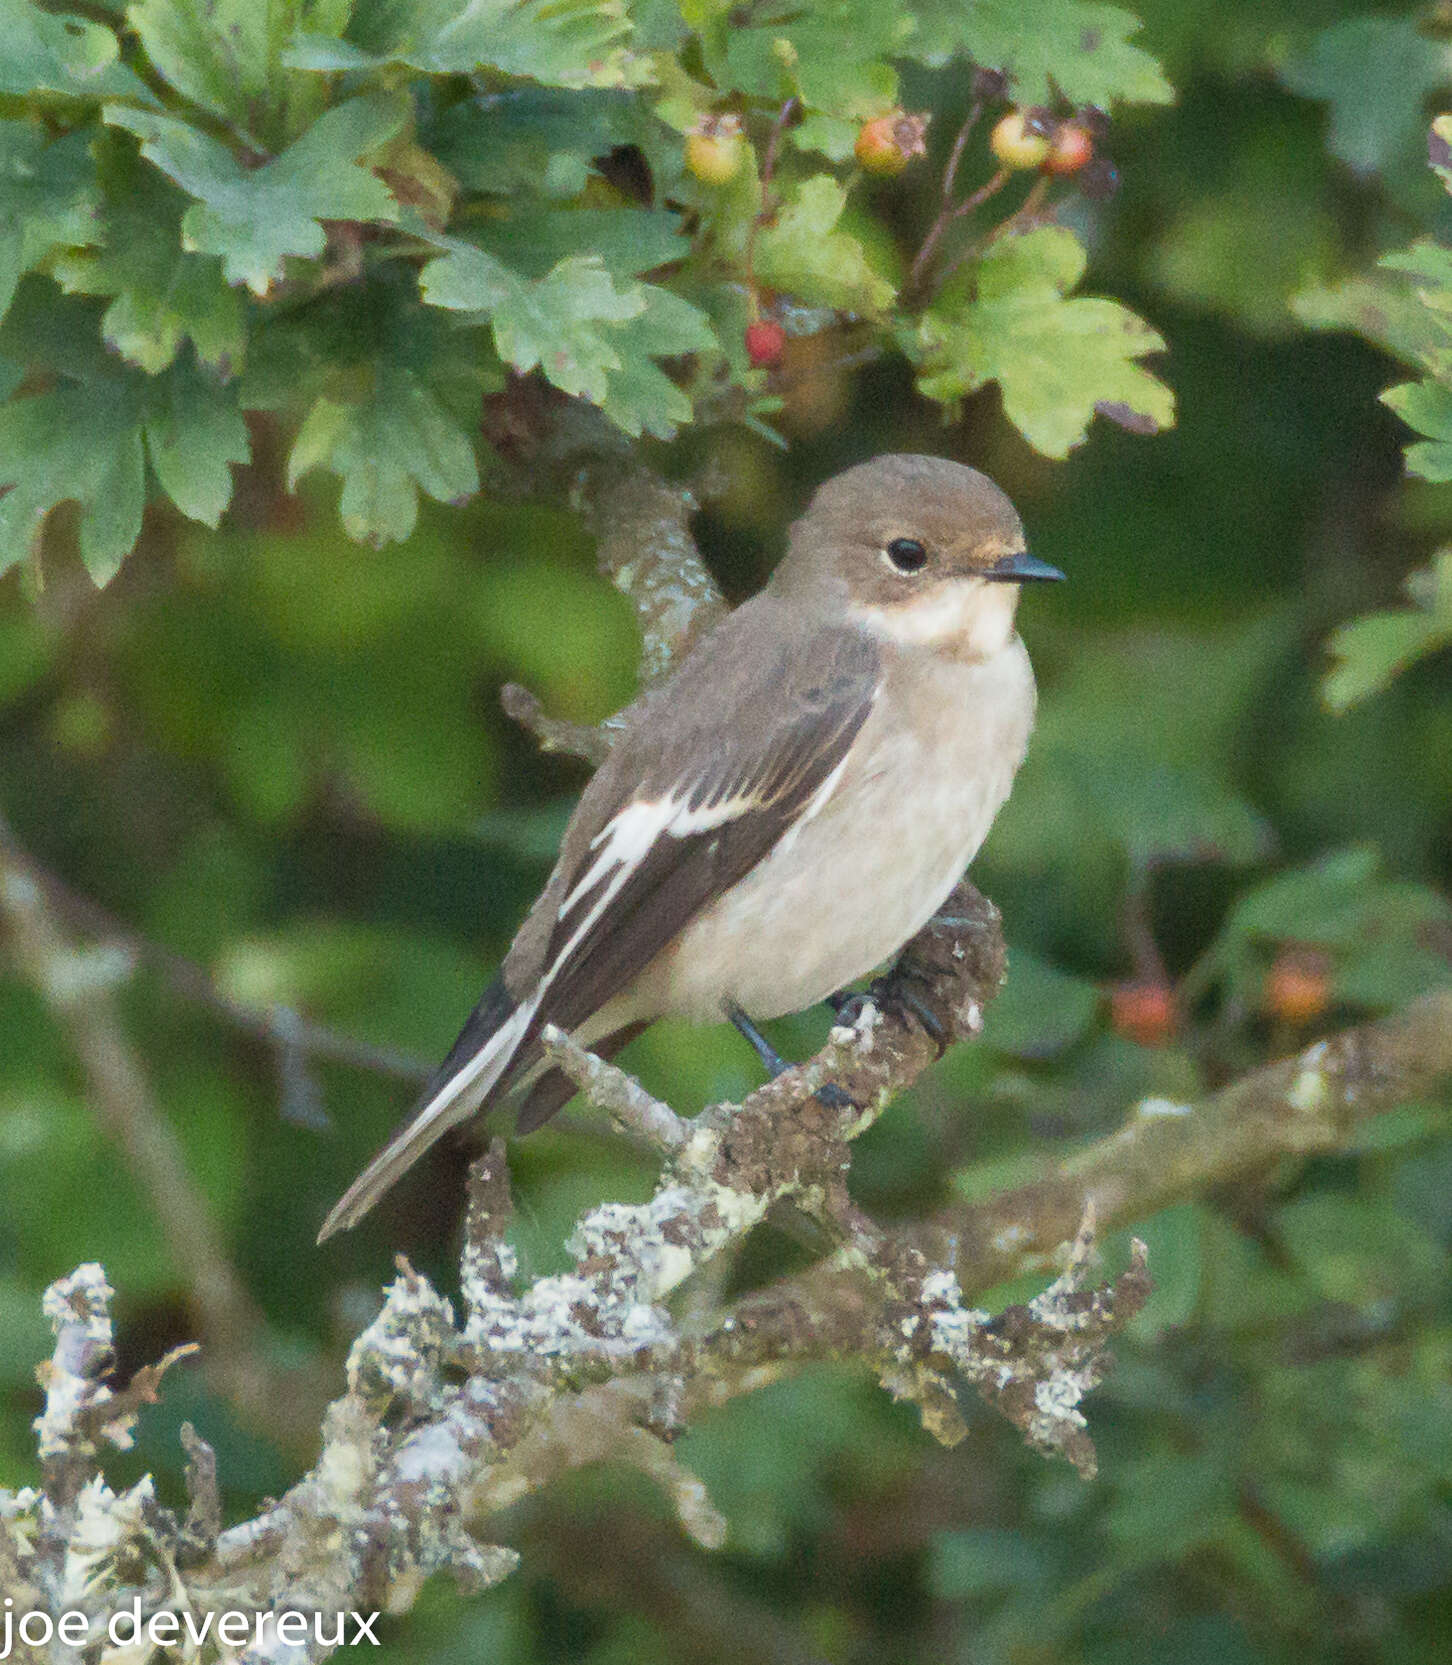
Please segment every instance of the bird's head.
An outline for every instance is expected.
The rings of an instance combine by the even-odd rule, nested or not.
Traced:
[[[988,656],[1011,640],[1019,591],[1023,582],[1063,578],[1063,573],[1027,553],[1020,517],[1005,494],[986,475],[954,461],[918,455],[884,455],[840,473],[821,487],[792,529],[788,551],[772,581],[772,590],[838,611],[879,637],[906,646],[933,647],[971,658]]]

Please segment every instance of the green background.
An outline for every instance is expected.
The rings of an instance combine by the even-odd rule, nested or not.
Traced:
[[[881,450],[940,452],[988,470],[1019,504],[1034,549],[1071,580],[1027,595],[1021,619],[1041,685],[1040,732],[974,876],[1003,909],[1014,969],[982,1045],[957,1049],[857,1147],[855,1194],[886,1220],[1040,1171],[1149,1092],[1183,1099],[1446,978],[1452,935],[1452,710],[1445,653],[1339,717],[1318,696],[1334,627],[1399,599],[1401,580],[1452,533],[1452,488],[1403,479],[1404,427],[1376,398],[1406,370],[1351,333],[1309,331],[1304,296],[1366,269],[1377,252],[1448,226],[1447,196],[1425,166],[1425,118],[1452,99],[1452,71],[1422,70],[1415,33],[1321,36],[1366,5],[1149,2],[1138,7],[1179,102],[1125,116],[1105,143],[1124,176],[1118,197],[1067,211],[1093,253],[1088,287],[1126,301],[1165,335],[1179,424],[1151,439],[1100,424],[1065,464],[1032,453],[987,391],[947,427],[894,359],[808,377],[812,348],[794,344],[782,451],[743,427],[698,428],[651,459],[677,476],[709,464],[724,484],[698,526],[710,563],[733,598],[760,584],[815,484]],[[397,1661],[948,1661],[1016,1665],[1430,1660],[1452,1632],[1452,1145],[1445,1105],[1384,1118],[1356,1150],[1283,1169],[1142,1221],[1157,1287],[1088,1408],[1102,1475],[1089,1483],[1024,1451],[1014,1430],[971,1404],[968,1440],[944,1452],[861,1371],[815,1368],[711,1416],[679,1445],[731,1525],[722,1552],[692,1548],[649,1483],[626,1471],[588,1471],[517,1508],[496,1530],[524,1553],[522,1572],[480,1599],[432,1583],[411,1615],[383,1627]],[[562,508],[481,500],[457,509],[426,503],[408,541],[375,551],[342,536],[329,483],[285,494],[280,449],[264,422],[220,533],[157,514],[115,582],[94,593],[60,514],[38,599],[17,571],[0,582],[0,808],[45,868],[145,937],[207,966],[231,999],[289,1005],[344,1034],[431,1060],[445,1049],[544,878],[582,771],[537,752],[497,711],[498,684],[519,679],[556,715],[593,721],[631,697],[637,644],[628,605],[594,574],[590,542]],[[449,1285],[464,1155],[441,1151],[349,1238],[314,1249],[321,1214],[408,1103],[406,1082],[312,1062],[309,1094],[285,1078],[277,1054],[142,968],[119,992],[128,1030],[284,1357],[328,1393],[397,1247]],[[73,1061],[33,991],[0,966],[0,1484],[31,1480],[41,1288],[82,1259],[102,1259],[116,1289],[123,1369],[189,1335],[182,1282],[143,1200],[87,1110]],[[556,1270],[569,1221],[592,1201],[646,1196],[653,1174],[579,1109],[513,1151],[518,1244],[528,1270]],[[239,1422],[190,1366],[177,1371],[116,1477],[149,1469],[179,1498],[182,1419],[214,1441],[233,1519],[299,1475],[308,1457]],[[750,1090],[756,1064],[733,1033],[660,1025],[629,1056],[645,1080],[683,1110]],[[1171,1044],[1146,1048],[1115,1029],[1105,991],[1142,973],[1126,917],[1147,919],[1173,979],[1189,978],[1189,1019]],[[1286,943],[1328,954],[1330,1004],[1308,1025],[1266,1012],[1263,977]],[[862,224],[910,251],[934,209],[935,170],[871,193]],[[935,168],[963,99],[952,78],[915,70],[903,102],[936,111]],[[791,1262],[792,1248],[764,1232],[733,1274],[743,1285]],[[777,1025],[781,1047],[802,1055],[824,1036],[824,1014]],[[1393,22],[1438,9],[1381,6]]]

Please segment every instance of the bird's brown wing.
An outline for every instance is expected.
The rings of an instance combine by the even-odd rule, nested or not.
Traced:
[[[548,1023],[573,1031],[622,991],[689,922],[745,876],[810,811],[824,802],[877,695],[880,670],[877,650],[866,635],[845,627],[791,628],[778,599],[762,595],[727,617],[663,687],[644,700],[580,800],[548,886],[517,937],[503,968],[399,1132],[362,1174],[327,1219],[322,1236],[352,1224],[440,1135],[523,1080],[540,1061],[539,1034]]]
[[[533,984],[539,992],[537,1027],[549,1021],[573,1030],[624,988],[689,922],[745,876],[828,792],[873,704],[879,677],[878,655],[869,638],[848,629],[820,629],[802,640],[785,639],[768,655],[759,646],[737,666],[719,652],[661,692],[661,721],[644,721],[623,739],[598,779],[598,798],[582,802],[575,835],[552,885],[554,904]]]

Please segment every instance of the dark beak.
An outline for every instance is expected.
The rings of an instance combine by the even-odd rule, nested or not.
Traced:
[[[1004,557],[981,575],[988,580],[1021,583],[1033,581],[1063,581],[1066,575],[1055,567],[1024,551]]]

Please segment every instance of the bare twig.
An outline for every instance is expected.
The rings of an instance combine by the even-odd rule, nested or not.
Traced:
[[[629,1074],[578,1045],[569,1035],[553,1024],[545,1026],[540,1039],[545,1053],[592,1102],[607,1111],[618,1126],[652,1148],[668,1153],[680,1148],[690,1134],[690,1126],[667,1105],[651,1096]]]
[[[975,242],[971,243],[957,254],[942,271],[939,282],[944,285],[967,262],[981,258],[991,246],[1003,238],[1024,232],[1052,214],[1043,213],[1043,205],[1051,184],[1049,177],[1045,175],[1038,178],[1017,210]]]
[[[424,1061],[390,1049],[377,1047],[310,1021],[286,1006],[258,1007],[236,1001],[223,994],[206,968],[131,929],[101,904],[75,890],[26,855],[27,865],[53,915],[73,928],[99,939],[105,946],[137,964],[144,964],[156,970],[174,992],[216,1013],[230,1025],[272,1046],[280,1056],[319,1059],[413,1083],[426,1079],[430,1068]]]
[[[549,716],[537,696],[519,684],[509,682],[500,689],[500,704],[506,715],[534,736],[543,751],[575,756],[596,767],[608,756],[612,737],[605,727],[579,724]]]
[[[958,211],[953,208],[952,197],[958,171],[968,140],[983,110],[982,98],[974,100],[956,136],[946,165],[942,183],[940,211],[925,237],[912,263],[904,288],[907,295],[916,292],[939,241]]]
[[[798,106],[798,100],[793,96],[784,101],[776,115],[769,135],[760,175],[761,197],[760,205],[749,226],[743,259],[743,268],[755,302],[754,260],[760,229],[774,218],[778,207],[774,194],[774,179],[782,137]]]
[[[230,1262],[209,1205],[192,1180],[180,1148],[121,1029],[109,985],[116,969],[114,961],[86,954],[67,941],[52,918],[40,880],[6,828],[0,824],[0,913],[16,960],[68,1038],[85,1072],[89,1101],[100,1123],[116,1144],[159,1222],[177,1273],[188,1289],[193,1316],[205,1345],[207,1370],[218,1386],[254,1425],[266,1426],[291,1445],[312,1419],[311,1407],[295,1390],[282,1394],[269,1365],[265,1323]]]

